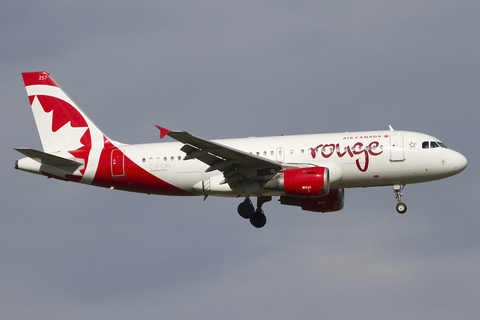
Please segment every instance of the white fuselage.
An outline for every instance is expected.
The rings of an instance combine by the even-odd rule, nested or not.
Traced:
[[[467,160],[460,153],[443,147],[429,148],[421,147],[425,142],[440,141],[432,136],[419,133],[403,131],[373,131],[364,132],[320,134],[217,140],[215,142],[256,155],[281,162],[284,166],[298,167],[319,166],[328,167],[330,172],[330,188],[341,188],[364,187],[417,183],[441,179],[455,174],[464,169]],[[231,190],[227,184],[219,185],[224,177],[220,171],[205,172],[208,166],[197,160],[183,160],[185,154],[180,150],[183,144],[174,142],[118,146],[126,156],[146,171],[168,183],[195,194],[211,194],[223,196],[239,196],[238,191]],[[208,189],[203,188],[208,183]]]

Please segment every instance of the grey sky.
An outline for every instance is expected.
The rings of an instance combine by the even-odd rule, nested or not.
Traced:
[[[477,319],[480,312],[480,250],[477,146],[480,92],[480,1],[137,1],[127,5],[114,1],[12,1],[0,5],[1,125],[2,166],[0,238],[0,318],[5,319],[299,319]],[[20,72],[46,70],[109,137],[127,143],[158,141],[157,125],[189,131],[205,139],[381,129],[393,128],[430,133],[467,157],[470,166],[461,174],[445,180],[406,187],[404,200],[410,209],[404,216],[397,214],[391,187],[346,190],[345,210],[331,214],[313,214],[272,201],[264,206],[268,221],[266,227],[258,231],[235,213],[240,199],[163,197],[124,193],[56,181],[14,170],[14,161],[22,156],[13,147],[41,148]]]

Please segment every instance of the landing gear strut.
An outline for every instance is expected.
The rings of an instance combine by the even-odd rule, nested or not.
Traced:
[[[262,209],[263,204],[266,202],[271,201],[272,197],[270,196],[263,196],[257,198],[257,209],[255,210],[253,205],[251,201],[248,196],[244,201],[245,202],[240,203],[237,210],[240,216],[246,219],[249,219],[252,225],[257,228],[262,228],[266,223],[266,217]]]
[[[407,211],[407,206],[403,203],[401,202],[401,198],[404,194],[403,195],[402,191],[405,186],[405,185],[396,184],[393,186],[393,190],[395,195],[394,196],[397,201],[396,209],[398,213],[403,214]]]

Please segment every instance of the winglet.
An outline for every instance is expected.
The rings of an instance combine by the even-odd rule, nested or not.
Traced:
[[[172,131],[165,128],[161,127],[157,125],[156,126],[160,131],[160,139],[162,139]]]

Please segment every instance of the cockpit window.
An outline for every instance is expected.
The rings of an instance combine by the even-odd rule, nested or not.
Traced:
[[[424,149],[435,148],[439,148],[439,147],[443,148],[447,148],[446,145],[439,141],[424,141],[422,144],[422,148]]]
[[[436,142],[441,146],[439,147],[446,148],[447,148],[447,146],[441,142],[439,141]]]

